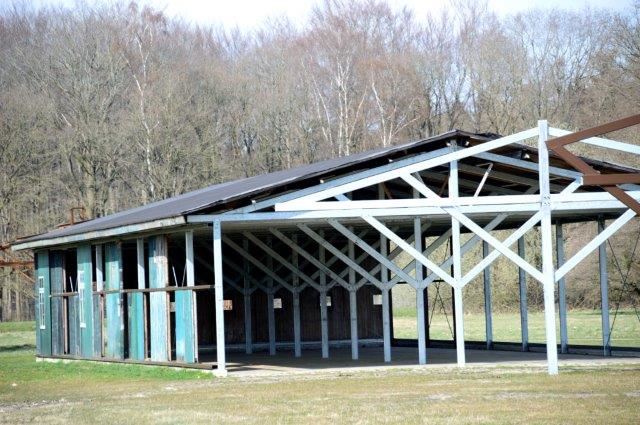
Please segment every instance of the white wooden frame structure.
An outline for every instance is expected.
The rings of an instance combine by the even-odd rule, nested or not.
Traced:
[[[606,356],[609,334],[606,282],[606,240],[636,216],[634,212],[608,193],[589,191],[578,192],[582,185],[582,173],[550,166],[546,142],[550,136],[562,136],[569,132],[547,126],[547,121],[539,121],[538,127],[468,147],[453,142],[447,147],[323,182],[315,186],[257,201],[248,206],[218,214],[194,214],[187,217],[188,223],[213,225],[213,264],[215,279],[217,366],[219,375],[226,373],[223,305],[224,285],[231,285],[242,291],[248,304],[253,290],[260,288],[268,294],[269,353],[276,354],[273,308],[274,288],[287,288],[294,296],[294,349],[296,357],[301,355],[300,320],[298,293],[309,286],[320,292],[321,344],[323,359],[329,356],[326,295],[331,286],[340,285],[349,291],[352,359],[358,359],[358,348],[356,291],[366,283],[381,290],[384,361],[391,361],[391,342],[389,290],[401,280],[415,289],[418,316],[418,364],[427,363],[423,292],[435,281],[443,281],[454,290],[457,364],[462,367],[465,363],[463,288],[479,275],[483,276],[487,311],[487,346],[492,345],[490,283],[489,266],[502,255],[519,266],[520,304],[522,327],[522,350],[528,350],[526,306],[526,274],[543,286],[548,373],[558,374],[555,307],[556,284],[560,290],[561,351],[566,352],[567,343],[564,280],[567,274],[591,253],[599,249],[603,312],[603,345]],[[471,184],[459,178],[458,170],[471,168],[463,160],[470,156],[538,173],[538,181],[522,177],[518,182],[531,188],[524,194],[502,187],[485,185],[492,166],[474,170],[482,179],[473,196],[459,196],[458,187]],[[618,216],[608,227],[599,221],[599,234],[570,258],[564,259],[561,221],[556,221],[556,265],[554,261],[553,220],[587,213],[594,217],[603,214]],[[538,162],[504,156],[493,151],[511,144],[537,138]],[[536,226],[540,227],[542,268],[538,269],[525,258],[523,237]],[[449,166],[448,197],[441,197],[422,180],[438,177],[433,168]],[[413,189],[413,199],[386,199],[384,183],[400,179]],[[591,138],[582,142],[639,155],[640,147],[601,138]],[[431,224],[447,222],[451,225],[432,245],[424,247],[423,233]],[[483,245],[483,258],[465,273],[461,258],[479,243]],[[515,217],[521,224],[503,241],[490,233]],[[450,239],[453,254],[439,265],[429,255]],[[223,266],[245,271],[244,282],[232,282],[222,274]],[[378,187],[376,200],[354,200],[353,194],[359,190]],[[400,221],[413,223],[413,233],[403,238],[394,226]],[[243,258],[241,265],[233,264],[223,253],[223,243]],[[291,249],[291,258],[271,248],[270,240],[279,240]],[[246,313],[246,353],[252,353],[250,310]],[[346,246],[335,246],[324,234],[328,230],[346,239]],[[264,273],[264,280],[249,279],[245,273],[250,266]],[[309,251],[294,235],[304,235],[320,248]],[[412,262],[403,268],[394,261],[401,252],[411,257]],[[626,184],[623,188],[635,199],[640,200],[640,187]],[[248,242],[268,258],[267,265],[248,250]],[[299,266],[299,260],[310,264],[318,270],[308,275]],[[292,278],[284,279],[274,272],[274,266],[286,269]],[[363,258],[372,259],[377,265],[368,271],[362,265]],[[244,236],[244,244],[237,243],[224,231]],[[463,228],[474,235],[463,244],[461,237]],[[573,182],[564,186],[557,184],[556,177]],[[332,266],[336,262],[346,266],[340,273]],[[363,234],[377,234],[374,244]],[[482,189],[492,191],[490,196],[479,196]],[[282,229],[295,229],[294,234]],[[362,252],[356,256],[355,246]],[[267,239],[258,232],[268,233]]]

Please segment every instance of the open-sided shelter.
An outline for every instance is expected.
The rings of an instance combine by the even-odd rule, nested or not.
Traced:
[[[227,352],[240,348],[247,353],[263,349],[276,356],[278,349],[291,349],[300,357],[303,347],[316,347],[328,358],[333,344],[350,344],[352,358],[357,361],[362,343],[377,346],[384,361],[392,361],[391,290],[396,284],[410,285],[416,293],[418,339],[416,363],[427,363],[429,322],[425,310],[425,289],[436,281],[450,285],[454,293],[456,362],[465,365],[464,319],[462,289],[477,277],[491,278],[486,271],[499,256],[505,256],[520,268],[522,346],[527,349],[526,274],[544,288],[546,346],[549,374],[557,373],[556,309],[554,294],[558,289],[562,352],[567,346],[564,276],[592,252],[599,249],[601,266],[603,346],[605,354],[610,351],[605,241],[639,213],[640,188],[636,169],[572,156],[563,146],[576,140],[640,122],[637,116],[583,134],[551,128],[542,120],[537,127],[504,137],[455,131],[419,141],[343,157],[265,175],[223,183],[144,206],[20,240],[13,249],[34,249],[36,261],[37,355],[43,357],[185,365],[205,364],[225,374]],[[563,259],[562,223],[591,221],[599,225],[599,235],[568,259]],[[541,271],[524,258],[523,236],[536,227],[541,228]],[[640,147],[595,137],[585,138],[582,142],[639,155]],[[483,258],[465,271],[462,258],[480,243],[484,245]],[[445,243],[450,243],[452,253],[443,263],[430,254]],[[487,345],[491,342],[491,296],[487,296]],[[497,239],[495,230],[512,230],[506,240]],[[411,258],[407,266],[399,266],[399,255]],[[537,148],[521,143],[537,139]]]

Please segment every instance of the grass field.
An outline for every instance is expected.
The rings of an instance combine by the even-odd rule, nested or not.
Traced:
[[[602,345],[601,322],[600,311],[584,311],[578,310],[568,312],[567,324],[569,343],[579,345]],[[640,321],[636,315],[635,310],[620,310],[617,315],[611,338],[611,345],[625,347],[623,346],[640,347]],[[521,338],[520,317],[519,313],[494,313],[492,317],[494,341],[519,342]],[[398,338],[417,338],[416,317],[415,308],[400,308],[393,311],[394,336]],[[467,314],[464,319],[465,333],[465,339],[472,341],[485,341],[485,325],[484,314]],[[430,339],[452,340],[452,334],[450,328],[453,324],[450,316],[448,325],[446,317],[442,314],[435,314],[431,322],[430,331]],[[545,333],[543,312],[529,312],[529,342],[545,343]],[[557,334],[559,339],[559,321],[556,319]],[[614,321],[612,312],[610,321]]]
[[[640,423],[640,368],[631,364],[591,368],[562,368],[559,377],[549,377],[540,369],[505,367],[498,369],[391,369],[375,372],[342,372],[280,378],[218,379],[201,372],[139,366],[77,362],[68,364],[35,362],[33,323],[0,323],[0,423],[259,423],[367,423],[371,422],[416,423],[604,423],[629,424]]]

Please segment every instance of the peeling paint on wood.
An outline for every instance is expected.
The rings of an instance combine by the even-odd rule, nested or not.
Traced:
[[[176,360],[191,363],[195,363],[195,349],[194,320],[195,306],[193,301],[194,293],[190,290],[175,291],[175,325],[176,347]]]
[[[151,349],[151,361],[167,361],[170,355],[169,344],[169,320],[167,294],[163,292],[153,292],[149,294],[150,302],[150,327]],[[167,249],[167,241],[165,236],[155,236],[148,239],[149,265],[149,284],[151,288],[162,288],[167,286],[169,274],[168,268]]]
[[[52,297],[50,301],[51,303],[51,321],[52,343],[52,354],[57,355],[64,354],[64,330],[62,326],[63,322],[63,299],[60,297]],[[64,292],[64,284],[63,255],[61,251],[52,251],[50,255],[50,268],[51,294],[58,294]]]
[[[129,358],[137,360],[144,360],[145,356],[144,349],[144,332],[143,301],[143,293],[131,293],[127,295],[128,314]]]
[[[38,354],[43,355],[51,355],[51,325],[50,282],[49,255],[48,251],[36,252],[37,271],[36,282],[36,317],[37,343],[36,345]]]
[[[105,297],[106,311],[105,315],[106,325],[106,337],[105,356],[111,358],[124,359],[124,327],[122,307],[122,294],[118,293],[107,293]],[[110,243],[105,245],[105,290],[118,290],[122,289],[122,262],[121,245],[118,243]]]
[[[91,250],[91,245],[82,245],[77,248],[77,255],[78,271],[77,280],[79,296],[78,304],[79,310],[81,356],[88,358],[92,358],[94,353],[93,326],[93,303],[92,276],[93,272]]]

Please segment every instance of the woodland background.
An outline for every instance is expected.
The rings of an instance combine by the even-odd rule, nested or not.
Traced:
[[[535,125],[538,118],[572,131],[640,112],[640,2],[630,3],[624,14],[586,8],[580,11],[536,10],[500,18],[480,2],[454,0],[446,13],[415,17],[409,10],[396,10],[377,0],[351,1],[329,0],[314,9],[303,24],[273,18],[251,32],[193,25],[136,2],[95,6],[81,3],[72,9],[56,8],[33,9],[21,3],[6,8],[0,15],[0,243],[45,231],[67,220],[70,207],[85,206],[87,218],[97,217],[213,184],[439,134],[453,128],[506,135]],[[610,254],[611,298],[632,306],[640,294],[638,280],[640,265],[633,258],[638,222],[611,240],[623,273],[630,270],[626,286]],[[593,256],[568,278],[569,306],[576,308],[598,308],[597,257]],[[502,260],[493,268],[495,309],[517,309],[517,268]],[[0,269],[4,311],[28,310],[33,289],[18,273]],[[566,236],[569,254],[583,245],[596,226],[571,226]],[[466,309],[472,311],[482,306],[481,285],[471,285],[465,296]],[[587,152],[593,157],[640,167],[640,161],[593,149]],[[633,144],[640,141],[636,129],[613,136]],[[530,301],[534,308],[541,300],[538,285],[530,284]],[[533,233],[526,242],[535,247],[538,238]]]

